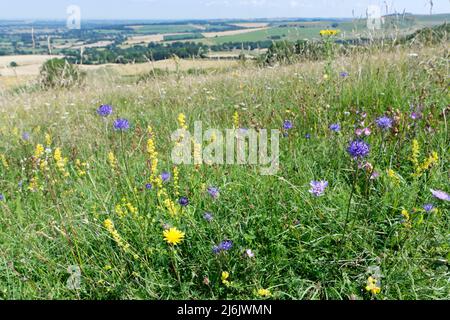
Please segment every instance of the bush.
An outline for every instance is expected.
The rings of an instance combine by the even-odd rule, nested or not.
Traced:
[[[15,61],[14,62],[13,60],[10,64],[10,67],[14,68],[19,66],[18,65]]]
[[[39,81],[40,85],[44,88],[67,88],[82,84],[85,77],[85,73],[79,70],[77,66],[70,64],[67,60],[63,59],[56,58],[47,61],[44,63],[40,71],[40,76]]]

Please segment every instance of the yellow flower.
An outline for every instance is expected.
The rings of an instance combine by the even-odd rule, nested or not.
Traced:
[[[126,252],[131,253],[130,249],[129,248],[129,244],[128,244],[123,240],[118,232],[115,228],[113,221],[110,219],[108,219],[104,221],[104,225],[107,230],[110,234],[119,247],[120,247]]]
[[[233,116],[233,123],[235,128],[239,128],[239,124],[240,120],[239,113],[236,111]]]
[[[7,169],[9,168],[9,165],[7,160],[4,154],[1,154],[0,156],[1,162],[4,168]]]
[[[52,143],[52,139],[50,135],[50,134],[47,133],[45,136],[46,146],[49,147],[50,147]]]
[[[340,30],[325,29],[320,31],[320,35],[323,37],[324,36],[334,36],[338,34],[339,32],[340,34]]]
[[[411,227],[411,217],[408,211],[404,209],[403,209],[401,213],[401,214],[404,219],[403,224],[407,227]]]
[[[229,272],[225,271],[223,271],[221,277],[222,283],[228,287],[232,284],[228,280],[230,276]]]
[[[173,183],[175,191],[175,195],[178,197],[180,195],[179,190],[179,171],[177,167],[175,166],[173,170]]]
[[[398,174],[393,170],[392,169],[388,169],[387,173],[388,177],[392,179],[394,183],[394,184],[398,185],[400,182],[400,178]]]
[[[186,116],[182,113],[181,112],[178,116],[178,124],[181,129],[183,129],[187,130],[188,128],[186,124]]]
[[[117,161],[115,157],[113,152],[109,152],[108,157],[108,161],[112,169],[115,170],[117,167]]]
[[[266,297],[264,298],[271,297],[272,294],[271,293],[268,289],[259,289],[258,292],[257,292],[260,297]]]
[[[36,158],[40,158],[44,153],[44,146],[41,144],[37,144],[35,150],[34,155]]]
[[[375,295],[381,292],[381,288],[378,280],[375,278],[371,276],[370,276],[367,281],[366,291],[370,292]]]
[[[170,228],[169,230],[165,230],[163,233],[164,237],[164,240],[169,244],[174,246],[180,244],[183,240],[185,236],[185,233],[180,231],[176,228]]]

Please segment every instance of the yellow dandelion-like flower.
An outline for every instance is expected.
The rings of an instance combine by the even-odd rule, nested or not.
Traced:
[[[221,277],[222,282],[226,287],[227,285],[227,287],[231,285],[231,282],[229,281],[230,273],[226,271],[223,271]]]
[[[163,233],[164,239],[168,244],[176,246],[182,242],[185,236],[185,233],[181,231],[176,228],[170,228],[169,230],[165,230]]]
[[[325,30],[321,30],[320,32],[320,36],[324,37],[325,36],[334,36],[340,33],[340,30],[326,29]]]
[[[271,293],[268,289],[259,289],[257,292],[260,297],[262,297],[266,298],[271,297],[272,294]]]
[[[370,276],[367,281],[366,289],[369,293],[370,292],[375,295],[381,292],[381,288],[379,280],[371,276]]]
[[[178,116],[178,124],[181,129],[185,129],[187,130],[188,128],[186,124],[186,116],[182,113],[181,112]]]

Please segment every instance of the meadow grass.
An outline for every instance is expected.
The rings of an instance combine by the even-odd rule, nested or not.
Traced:
[[[449,191],[448,68],[448,50],[446,44],[435,48],[394,49],[389,52],[367,52],[336,58],[332,63],[332,73],[324,77],[324,62],[311,62],[263,69],[247,65],[220,74],[176,75],[135,83],[124,81],[120,77],[98,73],[82,88],[43,91],[27,89],[1,93],[0,194],[0,299],[444,299],[450,297],[448,261],[450,257],[448,202],[433,198],[430,189]],[[203,121],[204,128],[256,128],[281,129],[287,119],[294,125],[280,141],[280,170],[274,176],[261,176],[256,166],[178,166],[178,180],[170,155],[173,145],[169,135],[180,126],[179,113],[184,114],[191,131],[194,121]],[[364,139],[371,147],[370,155],[359,165],[347,152],[348,142],[356,138],[355,129],[368,127],[372,134]],[[185,233],[184,240],[175,247],[164,240],[163,231],[174,226]],[[81,273],[80,289],[67,287],[69,266],[79,266]],[[309,192],[311,180],[326,180],[329,184],[323,196],[317,198]],[[383,132],[374,122],[383,114],[394,120],[392,128]],[[114,131],[113,123],[118,117],[130,120],[131,128],[124,132]],[[112,104],[114,113],[105,119],[95,112],[100,104]],[[233,248],[218,254],[213,253],[213,247],[226,240],[233,240]],[[207,192],[208,187],[218,187],[221,195],[215,200]],[[170,172],[173,179],[163,184],[158,177],[164,171]],[[189,199],[188,207],[178,205],[178,199],[183,196]],[[375,290],[367,290],[369,277],[375,278]],[[330,131],[329,126],[340,123],[340,132]],[[434,210],[425,213],[423,205],[434,204]],[[155,143],[158,154],[148,151],[150,143]],[[204,219],[204,212],[210,212],[214,218],[209,222]],[[245,255],[249,248],[255,257]],[[153,189],[145,188],[151,181]]]

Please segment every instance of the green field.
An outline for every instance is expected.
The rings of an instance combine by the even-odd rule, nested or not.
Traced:
[[[67,89],[43,89],[32,84],[0,93],[0,299],[184,299],[188,300],[209,299],[349,299],[353,300],[416,299],[448,299],[450,295],[449,203],[444,193],[437,199],[430,189],[449,192],[449,147],[448,42],[427,46],[373,48],[322,61],[262,68],[248,62],[229,71],[192,74],[175,71],[140,82],[127,81],[118,74],[92,70],[84,86]],[[192,133],[195,121],[202,121],[203,129],[259,129],[281,129],[279,148],[279,170],[268,176],[261,175],[260,165],[175,165],[170,157],[177,142],[170,139],[173,131],[186,126]],[[361,139],[371,147],[358,157],[350,142],[361,144]],[[185,234],[175,245],[167,233],[173,227]],[[114,112],[109,116],[100,116],[96,110],[102,104],[110,104]],[[312,194],[310,182],[328,181],[327,187]],[[127,119],[130,126],[119,131],[113,124],[120,118]],[[384,116],[390,119],[383,129],[379,119]],[[163,172],[172,176],[165,182],[161,181]],[[357,128],[365,131],[367,136],[357,136]],[[206,141],[219,141],[211,136]]]

